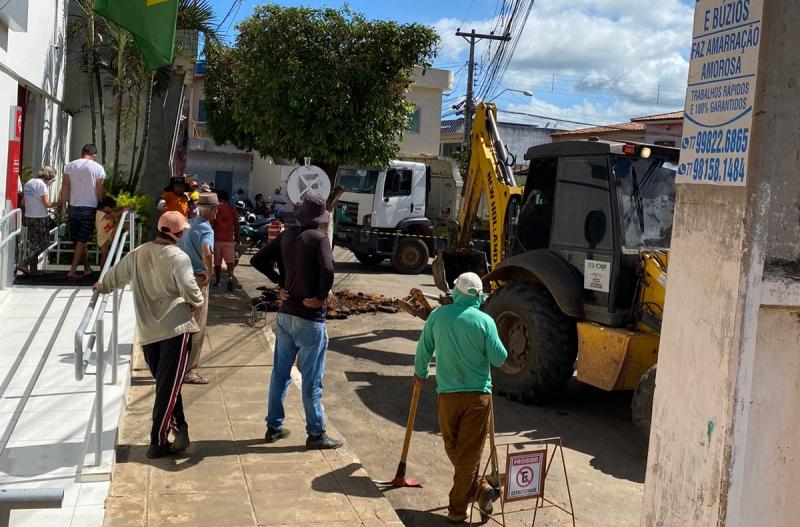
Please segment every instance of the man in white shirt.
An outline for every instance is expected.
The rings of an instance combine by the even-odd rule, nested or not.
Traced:
[[[86,144],[82,149],[81,158],[70,162],[65,169],[61,191],[60,201],[64,204],[69,203],[69,223],[70,237],[74,244],[74,252],[71,267],[67,277],[71,280],[78,280],[77,267],[82,261],[84,268],[83,278],[89,277],[92,273],[89,263],[86,245],[94,232],[95,218],[98,203],[105,195],[103,186],[105,175],[103,167],[95,161],[97,150],[95,144]]]

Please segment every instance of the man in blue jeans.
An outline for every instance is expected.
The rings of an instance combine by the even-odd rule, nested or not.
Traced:
[[[318,196],[307,196],[295,216],[300,225],[285,230],[251,259],[252,266],[280,286],[282,302],[277,321],[273,368],[269,387],[266,442],[271,443],[289,436],[290,431],[283,426],[285,415],[283,402],[291,380],[291,370],[299,354],[299,367],[302,378],[302,396],[306,417],[307,449],[334,449],[342,446],[342,442],[327,436],[325,429],[325,416],[321,400],[328,339],[325,324],[327,309],[327,298],[333,284],[334,270],[331,243],[319,226],[328,223],[330,218],[325,206],[325,200]]]

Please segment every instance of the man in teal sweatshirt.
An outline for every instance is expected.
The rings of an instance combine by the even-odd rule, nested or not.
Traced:
[[[448,520],[455,524],[467,519],[467,507],[472,496],[481,488],[479,507],[484,514],[491,514],[491,487],[478,478],[480,460],[489,425],[492,386],[491,367],[499,367],[506,361],[507,352],[499,337],[494,320],[479,309],[483,299],[482,282],[475,273],[464,273],[456,280],[452,304],[441,306],[432,312],[426,323],[417,346],[415,361],[415,376],[422,380],[427,379],[430,359],[436,355],[436,370],[438,419],[447,455],[454,467],[454,483],[449,495]]]

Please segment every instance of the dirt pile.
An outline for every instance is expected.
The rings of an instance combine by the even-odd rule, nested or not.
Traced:
[[[396,299],[385,297],[381,295],[372,295],[361,292],[353,292],[346,290],[334,292],[329,301],[327,319],[346,319],[350,316],[381,312],[393,314],[399,312]],[[279,310],[281,303],[278,288],[271,288],[261,287],[262,295],[251,300],[254,308],[260,311],[275,312]]]

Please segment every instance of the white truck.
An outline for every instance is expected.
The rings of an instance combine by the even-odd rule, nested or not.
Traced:
[[[448,158],[422,156],[389,162],[389,166],[382,168],[339,167],[337,181],[345,190],[336,205],[334,223],[334,243],[353,252],[358,260],[367,265],[376,265],[389,258],[396,272],[404,274],[418,274],[426,268],[430,258],[438,251],[446,248],[450,230],[457,219],[463,183],[456,163]]]

